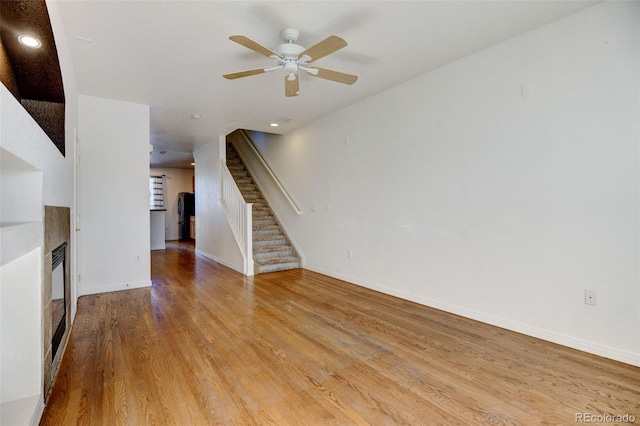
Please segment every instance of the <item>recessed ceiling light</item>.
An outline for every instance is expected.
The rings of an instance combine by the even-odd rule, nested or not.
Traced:
[[[277,123],[270,123],[270,126],[273,127],[277,127],[280,125]]]
[[[192,116],[191,114],[191,118],[195,120],[197,120],[201,118],[201,115],[197,114],[193,114]]]
[[[33,36],[29,35],[20,35],[18,38],[19,42],[25,46],[32,48],[39,48],[43,45],[42,44],[39,39]]]

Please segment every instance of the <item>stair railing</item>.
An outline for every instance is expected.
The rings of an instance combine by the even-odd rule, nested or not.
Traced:
[[[221,203],[236,240],[244,258],[244,274],[248,276],[254,275],[253,253],[252,246],[252,203],[246,203],[224,160],[221,160]]]
[[[301,215],[302,213],[301,209],[298,207],[290,195],[273,172],[269,165],[267,164],[262,155],[257,149],[251,139],[244,130],[240,129],[240,133],[253,153],[258,159],[271,178],[283,195],[288,202],[295,211],[297,215]]]

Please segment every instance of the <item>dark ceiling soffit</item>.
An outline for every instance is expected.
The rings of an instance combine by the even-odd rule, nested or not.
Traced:
[[[61,103],[65,103],[63,84],[56,47],[45,0],[17,0],[13,1],[3,0],[0,3],[0,36],[13,69],[15,81],[18,87],[21,99]],[[21,45],[17,38],[22,34],[29,34],[38,37],[42,44],[41,49],[29,49]]]
[[[49,137],[64,157],[65,153],[65,103],[63,83],[54,39],[45,0],[17,0],[13,1],[1,0],[0,8],[0,77],[6,86]],[[29,49],[19,43],[18,36],[23,34],[35,36],[41,41],[42,47],[38,49]]]

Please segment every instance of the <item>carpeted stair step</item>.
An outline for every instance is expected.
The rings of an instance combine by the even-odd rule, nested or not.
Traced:
[[[254,260],[254,273],[258,274],[263,273],[273,272],[287,270],[291,269],[300,268],[300,261],[298,257],[291,257],[287,257],[274,259],[264,260]]]
[[[236,154],[227,153],[226,161],[227,165],[231,164],[240,165],[244,166],[244,165],[241,158]]]
[[[236,185],[239,180],[241,180],[240,181],[244,179],[251,179],[251,178],[248,173],[249,172],[240,172],[236,171],[231,173],[232,176],[236,182]]]
[[[275,224],[273,225],[269,225],[258,227],[259,228],[254,227],[253,230],[253,235],[255,236],[270,235],[284,235],[279,225]]]
[[[254,257],[254,261],[260,260],[261,261],[270,259],[281,258],[286,258],[293,257],[294,253],[290,245],[286,244],[281,245],[273,245],[259,246],[254,248],[253,253]]]
[[[255,204],[253,206],[252,212],[252,216],[254,220],[261,218],[267,217],[272,215],[271,211],[269,209],[261,208]]]
[[[253,239],[253,245],[254,249],[258,247],[267,246],[271,246],[288,244],[286,237],[282,234],[268,234],[266,235],[255,235]]]
[[[251,178],[248,173],[249,172],[234,172],[236,173],[231,173],[232,176],[236,182],[236,185],[238,185],[237,181],[241,181],[245,179],[251,179]]]
[[[254,229],[269,226],[277,225],[277,223],[274,216],[270,215],[266,216],[264,216],[254,217],[252,221],[253,227]]]
[[[247,170],[243,169],[235,169],[229,168],[229,170],[232,176],[235,178],[241,179],[242,178],[250,178],[250,176]]]
[[[245,202],[250,203],[255,203],[262,200],[262,198],[261,194],[257,192],[252,192],[254,193],[242,193],[243,199],[244,197]]]
[[[236,181],[236,183],[239,189],[242,193],[249,192],[258,192],[258,189],[256,185],[251,182],[240,182],[240,183]]]
[[[245,166],[240,166],[228,165],[227,167],[232,175],[235,176],[249,176],[249,175],[248,171],[243,167]]]
[[[236,184],[239,188],[241,185],[252,184],[253,182],[252,178],[249,176],[241,176],[243,177],[238,177],[234,179],[236,183]]]
[[[252,198],[256,198],[261,197],[261,193],[255,188],[250,187],[244,184],[243,188],[239,188],[243,196],[251,196]]]

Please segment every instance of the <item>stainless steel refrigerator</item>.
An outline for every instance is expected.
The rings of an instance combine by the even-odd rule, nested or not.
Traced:
[[[195,193],[182,192],[178,194],[179,238],[180,241],[194,241],[190,236],[190,217],[195,215]]]

